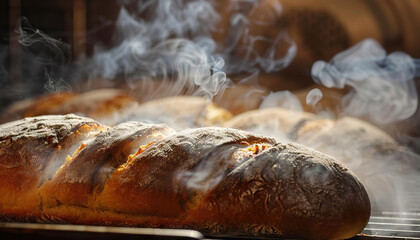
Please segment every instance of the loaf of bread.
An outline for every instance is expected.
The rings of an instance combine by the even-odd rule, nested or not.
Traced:
[[[306,122],[296,130],[294,138],[296,142],[312,147],[333,157],[348,167],[362,180],[369,194],[374,211],[407,211],[412,205],[412,193],[420,191],[420,177],[418,173],[418,161],[410,150],[399,145],[392,137],[382,130],[375,126],[365,121],[350,117],[342,117],[335,120],[329,119],[315,119]]]
[[[25,117],[31,117],[45,115],[67,114],[72,113],[106,121],[111,121],[114,113],[115,113],[134,103],[138,102],[126,92],[118,89],[108,88],[110,89],[97,89],[81,93],[63,92],[45,94],[35,98],[26,100],[18,101],[9,106],[0,116],[0,122],[7,122],[24,118]]]
[[[39,188],[46,180],[51,179],[65,161],[67,155],[75,151],[82,143],[82,141],[87,140],[95,136],[98,132],[106,129],[91,119],[78,117],[74,115],[68,115],[64,116],[54,116],[35,118],[29,118],[0,125],[0,200],[1,212],[3,216],[16,216],[18,219],[33,216],[40,216],[40,207]]]
[[[281,142],[288,142],[294,140],[295,131],[306,122],[311,120],[316,119],[316,115],[310,113],[297,111],[281,108],[266,108],[264,109],[249,111],[238,115],[223,124],[224,127],[244,130],[272,137]]]
[[[360,232],[367,223],[370,215],[370,203],[364,187],[353,173],[329,156],[297,144],[281,144],[270,138],[234,129],[210,127],[184,130],[177,132],[165,125],[128,122],[108,128],[90,119],[71,115],[28,118],[0,125],[0,219],[11,221],[29,221],[82,224],[196,229],[209,236],[230,235],[298,237],[308,239],[342,239],[351,237]]]
[[[66,92],[61,92],[57,93],[51,93],[32,98],[28,98],[20,101],[16,101],[1,111],[0,116],[0,123],[3,123],[24,118],[25,117],[37,116],[44,115],[51,115],[59,105],[60,106],[63,102],[72,98],[77,94]]]
[[[150,123],[164,123],[177,130],[192,128],[214,126],[220,125],[232,118],[232,114],[223,108],[217,106],[211,102],[201,97],[187,96],[175,96],[152,100],[126,110],[119,115],[119,123],[130,121],[136,121]]]
[[[109,88],[93,90],[82,93],[65,93],[67,92],[47,94],[34,99],[19,101],[8,107],[0,116],[0,123],[21,119],[25,117],[32,117],[44,115],[56,115],[73,113],[78,115],[92,118],[103,124],[112,125],[128,121],[140,121],[148,123],[164,123],[178,130],[196,127],[214,126],[220,125],[233,117],[229,111],[217,106],[204,98],[191,96],[175,96],[151,100],[143,103],[138,101],[123,90]]]
[[[374,211],[397,211],[408,210],[411,192],[416,192],[420,187],[417,171],[412,169],[415,165],[408,149],[401,147],[392,137],[382,130],[365,121],[350,117],[343,117],[336,119],[324,119],[310,113],[293,111],[279,108],[273,108],[254,111],[238,115],[231,120],[226,122],[224,126],[253,132],[259,134],[264,134],[282,142],[292,141],[310,147],[327,154],[345,165],[359,177],[365,186],[369,194]]]
[[[249,111],[254,110],[259,108],[264,99],[270,92],[269,90],[263,87],[256,84],[242,83],[237,83],[230,86],[217,94],[213,99],[214,103],[221,107],[226,109],[235,115],[243,113]]]

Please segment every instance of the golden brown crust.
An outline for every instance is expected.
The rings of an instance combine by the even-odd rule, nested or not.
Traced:
[[[327,154],[349,167],[363,181],[369,194],[373,208],[377,211],[388,209],[401,210],[409,190],[416,187],[413,180],[407,180],[414,172],[404,166],[415,166],[415,160],[410,155],[410,151],[399,145],[392,137],[382,130],[365,121],[350,117],[341,117],[337,119],[323,119],[309,113],[295,113],[289,110],[281,109],[265,109],[259,112],[249,112],[237,116],[224,125],[228,127],[232,127],[257,133],[263,133],[280,141],[289,140],[311,147]],[[405,176],[404,180],[399,179],[397,173]],[[406,189],[402,190],[397,185],[404,185]],[[399,193],[394,192],[396,187]]]
[[[58,93],[52,93],[44,95],[40,97],[29,107],[28,108],[23,115],[23,117],[31,117],[45,115],[52,115],[57,112],[57,108],[58,108],[64,103],[75,97],[76,95],[75,93],[67,92],[60,92]]]
[[[56,93],[49,93],[42,95],[38,97],[26,99],[15,102],[6,108],[0,116],[0,123],[3,122],[3,123],[24,118],[25,117],[31,117],[45,115],[49,115],[53,114],[60,105],[77,95],[75,93],[65,92],[58,92]]]
[[[24,100],[11,105],[6,111],[6,114],[2,114],[0,120],[4,122],[20,119],[26,117],[31,117],[45,115],[64,114],[68,114],[72,113],[93,118],[105,124],[116,123],[113,119],[106,121],[119,111],[132,104],[137,103],[136,99],[130,96],[125,91],[117,89],[98,89],[80,93],[65,92],[55,93],[51,93],[43,95],[34,99]]]
[[[0,114],[0,124],[20,119],[22,118],[25,112],[29,107],[33,105],[33,102],[37,99],[35,98],[29,98],[23,100],[17,101],[8,106],[4,109],[2,111]]]
[[[3,208],[0,215],[17,219],[85,224],[177,228],[192,228],[210,235],[225,234],[239,234],[265,236],[294,236],[312,239],[334,239],[350,237],[360,232],[366,224],[370,213],[369,199],[363,187],[356,177],[343,166],[327,156],[303,146],[291,144],[285,145],[276,143],[273,139],[238,130],[223,128],[203,128],[184,130],[175,134],[162,125],[151,125],[131,122],[122,124],[101,133],[73,154],[51,179],[44,182],[40,187],[33,185],[33,200],[38,201],[37,209],[24,211],[27,204],[19,201],[15,208]],[[6,195],[10,189],[0,189],[2,195]]]
[[[79,129],[83,132],[93,131],[103,129],[98,123],[91,119],[83,118],[73,115],[66,115],[62,116],[47,116],[32,118],[28,118],[0,125],[0,192],[5,193],[0,195],[1,212],[22,215],[28,214],[37,215],[39,212],[39,205],[40,203],[37,192],[39,184],[50,176],[50,170],[54,170],[57,162],[62,164],[72,145],[87,137],[86,135],[77,133]]]
[[[95,139],[82,146],[80,150],[75,153],[72,158],[68,159],[65,165],[61,167],[52,180],[44,183],[40,190],[41,196],[46,207],[52,207],[57,205],[57,203],[70,205],[75,204],[86,207],[91,206],[97,194],[101,192],[106,181],[116,168],[127,162],[130,154],[135,154],[139,146],[145,145],[161,137],[165,134],[171,133],[172,130],[163,125],[152,125],[134,122],[128,122],[116,126],[108,130],[97,135]]]
[[[396,205],[399,197],[404,198],[407,190],[400,190],[397,194],[393,188],[394,184],[403,185],[407,189],[412,189],[417,186],[409,181],[400,181],[397,176],[402,173],[409,180],[412,171],[404,166],[413,166],[409,151],[401,146],[390,136],[382,130],[365,121],[350,117],[342,117],[336,120],[322,119],[309,121],[302,125],[296,135],[296,141],[307,146],[312,147],[333,157],[338,161],[349,167],[362,180],[366,187],[375,210],[391,209],[400,210],[400,206]]]
[[[324,119],[320,119],[305,122],[297,133],[297,139],[303,143],[306,141],[316,141],[328,143],[325,141],[334,141],[341,136],[345,136],[342,142],[335,143],[339,144],[343,147],[350,142],[358,142],[361,147],[368,149],[372,147],[376,149],[387,146],[398,146],[398,144],[392,137],[382,130],[365,121],[350,117],[343,117],[336,120]]]
[[[165,97],[167,98],[157,99],[141,104],[134,98],[122,90],[116,89],[97,89],[78,94],[74,93],[60,93],[48,94],[35,99],[25,100],[14,104],[7,109],[5,114],[1,114],[0,121],[5,122],[23,118],[43,115],[66,114],[72,113],[92,118],[103,124],[112,126],[122,122],[135,121],[150,123],[165,123],[177,129],[183,129],[195,127],[212,126],[219,126],[228,120],[232,118],[232,114],[225,109],[217,106],[211,102],[201,97],[185,96]]]
[[[201,160],[221,145],[228,144],[235,145],[245,141],[249,144],[256,142],[267,143],[273,142],[273,140],[254,136],[243,132],[213,128],[204,128],[206,129],[186,130],[173,135],[159,141],[149,147],[140,155],[139,155],[123,168],[118,169],[111,177],[105,186],[104,193],[98,198],[102,207],[112,209],[121,212],[146,215],[155,215],[171,217],[176,217],[183,213],[189,205],[189,201],[194,201],[186,196],[187,192],[183,192],[186,188],[180,186],[180,182],[183,178],[183,174],[191,170],[198,165]],[[117,193],[120,191],[126,193],[123,195]]]
[[[342,165],[338,164],[331,158],[318,152],[293,144],[284,145],[278,144],[257,155],[235,169],[213,191],[209,193],[197,208],[189,215],[189,219],[193,224],[202,223],[201,227],[211,233],[232,232],[239,234],[245,232],[249,232],[255,235],[275,235],[294,236],[312,239],[342,239],[351,237],[362,231],[369,218],[370,212],[370,203],[366,192],[358,179]],[[242,222],[239,227],[235,222]]]
[[[115,118],[118,118],[119,114],[124,108],[137,103],[137,101],[126,93],[125,91],[117,89],[106,89],[101,89],[93,90],[81,93],[76,95],[76,97],[70,99],[64,102],[58,107],[50,114],[65,114],[72,113],[93,118],[104,124],[110,125],[114,125],[116,121]]]

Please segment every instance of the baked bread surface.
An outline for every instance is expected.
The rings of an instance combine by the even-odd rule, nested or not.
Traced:
[[[28,118],[0,125],[0,193],[0,203],[3,214],[11,213],[19,217],[24,217],[28,215],[37,215],[39,211],[40,200],[38,194],[38,188],[41,183],[54,175],[59,165],[63,163],[66,157],[82,140],[87,139],[94,136],[87,133],[92,132],[97,132],[105,129],[92,119],[79,117],[75,115],[66,115],[64,116],[44,116],[36,118]]]
[[[12,201],[10,196],[20,197],[22,193],[18,186],[14,188],[0,188],[3,201],[0,207],[2,218],[23,221],[35,221],[82,224],[196,229],[208,235],[230,235],[298,237],[308,239],[340,239],[352,237],[363,229],[369,219],[370,209],[369,199],[363,186],[354,174],[329,156],[297,144],[281,144],[272,139],[240,130],[213,127],[184,130],[177,132],[163,125],[128,122],[100,131],[88,129],[84,138],[75,142],[77,148],[67,145],[57,148],[73,130],[86,125],[105,129],[92,120],[68,115],[24,119],[20,122],[48,122],[50,118],[52,123],[44,123],[46,129],[39,133],[36,123],[24,134],[40,136],[26,141],[36,146],[41,150],[26,152],[28,159],[35,159],[40,153],[44,160],[37,164],[25,164],[37,177],[26,177],[25,186],[30,186],[32,200]],[[0,155],[2,179],[5,185],[25,174],[6,164],[10,159],[4,155]],[[16,130],[8,126],[19,125],[20,121],[1,125],[2,144],[13,136]],[[45,175],[36,167],[58,159],[62,164],[53,168],[57,172]],[[57,128],[62,129],[51,145],[40,142],[45,131],[50,132]],[[64,162],[56,153],[65,149],[69,156]],[[52,157],[47,158],[44,148]],[[33,203],[28,210],[28,202]],[[54,123],[61,124],[58,128]]]
[[[368,192],[374,211],[408,211],[412,200],[413,189],[419,189],[418,166],[415,155],[411,150],[402,146],[386,132],[370,123],[353,117],[345,116],[335,119],[327,118],[304,112],[297,112],[280,108],[270,108],[256,111],[252,111],[238,115],[224,124],[224,126],[249,131],[254,133],[267,135],[281,142],[293,141],[315,149],[333,157],[333,158],[346,166],[360,178]]]

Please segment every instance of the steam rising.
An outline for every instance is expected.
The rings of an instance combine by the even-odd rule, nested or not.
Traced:
[[[176,178],[184,185],[191,189],[197,190],[203,192],[208,192],[223,180],[228,172],[229,167],[233,167],[243,156],[236,156],[234,155],[247,146],[234,144],[235,145],[222,145],[218,147],[213,151],[207,154],[192,170],[188,171],[184,171],[177,174]]]
[[[338,54],[328,63],[321,61],[315,62],[312,68],[312,76],[315,81],[328,87],[343,88],[347,85],[353,88],[351,92],[341,101],[345,112],[353,116],[368,117],[374,122],[380,124],[386,124],[406,119],[415,113],[418,101],[413,79],[416,73],[416,65],[414,60],[407,54],[400,52],[395,52],[387,55],[384,49],[374,39],[366,39],[353,47],[343,52]]]
[[[288,36],[286,30],[273,31],[270,36],[253,31],[261,26],[274,26],[283,10],[279,1],[262,2],[255,0],[210,1],[200,0],[120,0],[121,8],[116,24],[113,48],[96,45],[92,57],[80,59],[74,65],[71,60],[71,47],[66,44],[43,33],[30,25],[26,19],[22,19],[22,27],[17,30],[23,53],[22,76],[21,85],[2,89],[2,97],[8,101],[30,97],[46,92],[55,92],[77,90],[88,90],[92,87],[106,87],[121,86],[121,79],[134,91],[147,89],[147,93],[141,92],[137,95],[148,95],[140,98],[145,101],[158,96],[169,96],[181,94],[203,96],[209,100],[232,84],[225,74],[247,72],[258,75],[259,71],[269,72],[278,71],[288,66],[296,54],[296,45]],[[0,75],[8,77],[8,72],[0,66]],[[216,35],[226,30],[223,40],[217,39]],[[90,79],[101,80],[100,84],[91,81],[85,82],[86,78]],[[262,10],[264,14],[255,13]],[[267,46],[261,50],[261,45]],[[1,60],[5,54],[0,55]],[[155,84],[149,84],[153,80]]]
[[[104,77],[110,79],[129,76],[127,83],[132,84],[131,80],[139,80],[149,81],[153,78],[165,80],[174,80],[170,89],[173,95],[180,94],[182,90],[187,89],[189,93],[211,98],[230,83],[222,69],[225,61],[220,57],[213,54],[215,47],[215,42],[208,36],[213,22],[219,17],[209,3],[204,1],[193,1],[185,4],[181,1],[161,1],[149,1],[138,5],[138,13],[149,15],[148,19],[138,19],[124,8],[121,9],[117,24],[117,37],[121,39],[119,45],[112,49],[103,49],[97,48],[91,62],[91,77]],[[192,37],[193,41],[182,38],[187,36]],[[203,23],[205,19],[208,24]]]
[[[39,94],[46,90],[49,92],[58,92],[66,90],[71,90],[70,82],[75,74],[75,67],[71,62],[71,47],[68,45],[52,37],[33,27],[26,18],[18,19],[18,29],[16,29],[16,37],[15,41],[18,41],[21,46],[21,60],[18,65],[21,78],[13,84],[5,85],[0,91],[0,101],[14,100]],[[9,74],[6,71],[6,67],[0,65],[0,81],[6,80]],[[6,54],[0,52],[0,60]]]
[[[221,30],[216,28],[221,18],[215,8],[225,3],[200,0],[187,1],[181,0],[170,1],[164,0],[156,1],[139,1],[134,12],[130,12],[122,6],[116,25],[116,38],[118,42],[117,46],[111,49],[97,47],[89,67],[92,78],[102,77],[107,79],[124,78],[129,85],[135,88],[139,81],[150,81],[157,78],[170,85],[165,95],[177,95],[185,91],[189,95],[205,96],[209,99],[232,84],[225,73],[246,72],[254,73],[260,70],[267,72],[278,71],[289,65],[296,53],[296,46],[283,30],[273,39],[255,35],[249,33],[250,23],[247,15],[262,5],[257,1],[229,1],[226,5],[230,11],[234,12],[230,17],[226,42],[226,46],[222,46],[213,39],[213,33]],[[268,25],[277,19],[281,13],[281,5],[275,0],[270,6],[263,6],[267,13],[260,19],[256,19],[259,25]],[[262,42],[270,47],[260,55],[255,46]],[[123,5],[133,5],[133,1],[122,1]],[[241,12],[238,8],[250,8],[246,13]],[[238,56],[237,51],[245,54]]]
[[[353,47],[336,55],[329,63],[322,61],[315,62],[312,68],[312,77],[318,83],[330,88],[343,88],[349,85],[353,89],[343,98],[341,103],[345,112],[349,115],[369,118],[372,122],[380,125],[400,121],[411,117],[416,111],[418,102],[416,88],[413,80],[418,74],[417,60],[402,52],[395,52],[388,55],[384,49],[374,39],[366,39]],[[329,120],[320,123],[323,129],[307,133],[296,140],[299,142],[327,153],[344,163],[362,179],[370,194],[372,202],[377,210],[395,209],[399,211],[414,211],[409,208],[417,205],[409,202],[417,198],[413,195],[420,190],[418,167],[420,157],[410,150],[398,145],[393,139],[384,132],[362,121],[346,117],[337,119],[333,124],[327,124]],[[308,93],[307,100],[311,97]]]
[[[270,108],[277,107],[293,110],[301,112],[303,109],[301,104],[299,100],[294,94],[289,91],[280,91],[276,92],[273,92],[266,96],[260,106],[260,109]]]
[[[316,88],[309,91],[306,97],[306,104],[311,105],[313,107],[322,99],[323,95],[320,89]]]
[[[344,164],[348,167],[361,179],[368,191],[375,211],[392,209],[402,211],[407,211],[409,207],[414,207],[408,202],[413,199],[413,193],[420,191],[420,186],[418,170],[419,157],[404,147],[399,145],[395,140],[383,131],[364,121],[349,117],[342,117],[335,121],[324,119],[309,121],[300,133],[295,141],[328,154]]]
[[[257,0],[233,0],[228,3],[228,11],[233,12],[229,20],[229,24],[227,36],[225,40],[226,44],[223,54],[228,64],[227,68],[230,73],[238,73],[248,72],[253,73],[260,70],[267,72],[277,72],[287,67],[295,57],[297,52],[297,47],[293,40],[288,35],[286,30],[276,29],[273,33],[277,34],[269,37],[253,34],[251,27],[253,23],[255,28],[263,28],[269,26],[272,28],[276,27],[276,20],[279,19],[282,13],[282,7],[279,1],[275,0],[268,3]],[[258,51],[257,45],[269,46],[263,51]],[[239,57],[233,52],[241,52]],[[259,10],[261,14],[254,14]],[[255,18],[250,20],[249,15]]]

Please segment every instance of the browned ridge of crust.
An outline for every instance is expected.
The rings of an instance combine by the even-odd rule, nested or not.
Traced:
[[[56,172],[58,166],[64,163],[65,156],[70,153],[73,146],[90,137],[88,133],[102,130],[106,130],[92,119],[79,117],[75,115],[66,115],[62,116],[44,116],[32,118],[28,118],[0,125],[0,192],[5,193],[0,195],[0,205],[3,213],[10,212],[16,214],[26,214],[31,213],[35,216],[38,211],[40,202],[37,193],[38,186],[46,179],[53,176],[50,171]]]
[[[215,188],[210,192],[189,216],[189,221],[194,224],[200,224],[201,228],[213,234],[224,232],[235,232],[239,234],[246,232],[250,232],[255,235],[273,235],[284,234],[285,236],[309,239],[347,239],[362,231],[370,216],[370,204],[368,196],[364,188],[358,179],[342,165],[336,162],[330,157],[314,150],[295,144],[290,143],[286,145],[278,144],[255,156],[239,166],[234,170]],[[243,224],[239,226],[235,225],[239,220]]]
[[[52,180],[44,184],[41,189],[41,194],[44,204],[49,207],[56,206],[57,203],[64,204],[76,204],[82,206],[92,206],[92,201],[103,188],[106,181],[116,168],[127,162],[130,154],[134,154],[138,150],[139,146],[145,145],[161,137],[166,133],[170,133],[172,130],[163,125],[153,125],[134,122],[127,122],[114,127],[105,132],[99,133],[94,140],[81,147],[60,169]]]
[[[200,199],[201,190],[189,186],[182,181],[188,180],[202,161],[220,161],[218,165],[208,166],[206,170],[211,172],[202,174],[210,174],[214,171],[219,171],[222,175],[226,170],[227,165],[233,165],[237,163],[223,163],[231,160],[233,152],[238,149],[247,147],[252,144],[260,143],[274,144],[274,140],[267,138],[255,136],[246,132],[220,128],[200,128],[202,129],[185,130],[156,142],[135,158],[123,168],[118,169],[107,182],[103,194],[100,198],[100,203],[103,207],[131,214],[154,215],[169,217],[177,217],[186,211]],[[208,155],[222,150],[228,159],[209,159]],[[207,183],[203,183],[199,186],[205,192]],[[232,147],[227,149],[223,146],[228,145]],[[118,194],[124,191],[128,194]]]
[[[27,179],[25,184],[31,184],[33,201],[40,203],[18,216],[9,209],[25,210],[26,202],[20,201],[14,206],[2,204],[0,214],[7,217],[26,217],[38,221],[101,225],[182,228],[196,229],[208,235],[231,234],[266,236],[299,237],[309,239],[339,239],[348,238],[360,232],[367,223],[370,212],[369,200],[364,188],[357,178],[343,166],[326,155],[299,145],[278,143],[272,139],[238,130],[212,127],[187,130],[176,132],[162,125],[127,122],[96,134],[82,143],[78,142],[79,148],[63,163],[51,177]],[[58,131],[56,145],[67,139],[64,129],[76,129],[71,123],[81,118],[71,115],[63,116],[42,117],[46,122],[49,117],[52,123],[45,125],[47,129]],[[33,143],[41,149],[48,148],[49,144],[43,145],[38,140],[47,130],[39,130],[36,123],[25,136],[35,135]],[[0,188],[0,195],[7,200],[12,193],[19,197],[19,190]],[[15,171],[2,167],[3,180],[17,175]],[[14,136],[15,130],[9,131],[0,127],[1,137]],[[39,152],[26,153],[32,159]],[[25,119],[30,122],[43,122],[35,119]],[[55,126],[54,122],[60,122],[64,127]],[[8,161],[0,155],[0,161]],[[9,126],[18,125],[16,121]]]

